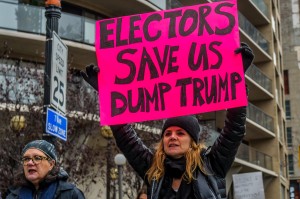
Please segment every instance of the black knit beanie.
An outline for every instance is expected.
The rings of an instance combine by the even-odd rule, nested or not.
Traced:
[[[34,148],[39,150],[43,152],[44,154],[57,162],[57,158],[56,151],[54,145],[44,140],[35,140],[30,142],[23,148],[22,153],[22,157],[26,151],[31,148]]]
[[[164,123],[162,130],[161,138],[163,136],[164,132],[168,127],[175,126],[179,127],[185,130],[192,138],[196,143],[199,143],[200,135],[200,130],[201,132],[200,126],[196,117],[194,116],[183,116],[179,117],[176,117],[167,119]]]

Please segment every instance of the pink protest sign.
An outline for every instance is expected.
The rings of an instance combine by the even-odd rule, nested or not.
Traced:
[[[240,46],[236,0],[218,2],[203,4],[176,9],[108,19],[97,21],[96,26],[96,52],[100,72],[98,78],[101,125],[108,125],[160,119],[177,116],[202,113],[247,105],[247,101],[241,55],[233,52]]]

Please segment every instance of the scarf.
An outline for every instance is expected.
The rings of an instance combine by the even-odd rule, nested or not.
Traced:
[[[160,191],[159,198],[166,199],[194,199],[193,194],[192,185],[187,183],[185,180],[182,180],[178,191],[174,191],[172,188],[172,180],[173,178],[178,179],[180,179],[184,173],[186,169],[186,161],[185,157],[184,157],[177,159],[172,158],[168,156],[167,156],[164,162],[165,169],[166,175],[163,182],[162,187]]]
[[[167,156],[164,162],[166,174],[167,175],[171,177],[176,179],[180,179],[184,173],[186,168],[186,161],[185,157],[184,157],[177,159],[172,158],[168,156]]]
[[[45,199],[54,199],[54,197],[57,187],[57,183],[55,182],[51,182],[48,187],[46,187],[42,190],[41,197],[38,198]],[[33,199],[33,190],[28,187],[22,187],[20,191],[19,199]]]

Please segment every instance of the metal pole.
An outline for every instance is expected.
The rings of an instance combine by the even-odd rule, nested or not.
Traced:
[[[116,180],[114,180],[114,187],[113,191],[114,191],[113,195],[113,199],[116,199]]]
[[[45,54],[45,58],[44,79],[44,93],[43,114],[43,139],[44,139],[54,144],[55,142],[55,137],[47,133],[46,132],[46,125],[45,127],[47,115],[46,114],[48,105],[49,107],[50,105],[50,98],[51,70],[51,66],[52,44],[52,33],[54,30],[57,34],[58,32],[58,23],[60,16],[61,18],[61,13],[60,0],[56,0],[52,1],[45,1],[45,16],[47,20],[46,23],[46,39]]]
[[[119,154],[116,155],[114,159],[116,165],[118,165],[118,179],[119,195],[119,199],[122,199],[123,198],[122,193],[123,195],[122,188],[122,166],[126,164],[126,159],[124,155],[119,153]]]
[[[107,186],[106,189],[106,197],[107,199],[111,199],[110,197],[111,185],[110,187],[111,183],[111,178],[110,174],[111,164],[111,146],[110,148],[111,143],[111,139],[108,138],[107,141],[107,147],[106,156],[107,164],[106,181]]]
[[[123,198],[122,193],[123,195],[122,190],[122,165],[118,165],[118,179],[119,193],[119,199],[122,199]]]

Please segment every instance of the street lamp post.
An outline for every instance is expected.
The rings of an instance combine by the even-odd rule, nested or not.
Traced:
[[[43,139],[47,140],[53,143],[54,143],[55,139],[52,135],[46,133],[46,122],[47,114],[46,116],[47,110],[47,108],[50,104],[50,99],[51,69],[51,65],[52,43],[52,33],[54,30],[57,34],[58,32],[58,22],[61,16],[61,5],[60,0],[45,0],[45,16],[47,20],[46,21],[46,38],[45,55],[45,59],[44,80],[44,94],[43,115]]]
[[[113,199],[116,199],[116,180],[118,176],[117,169],[118,168],[111,168],[110,172],[110,176],[113,181]]]
[[[107,140],[106,155],[106,169],[107,167],[106,176],[106,199],[112,199],[110,198],[111,186],[111,177],[110,173],[111,165],[111,140],[113,136],[113,134],[109,126],[104,126],[102,127],[101,128],[101,135]]]
[[[125,166],[126,160],[126,159],[124,155],[122,154],[117,154],[114,159],[115,163],[118,167],[118,179],[119,195],[119,199],[122,199],[123,198],[122,195],[123,194],[122,189],[122,168],[124,164]]]

